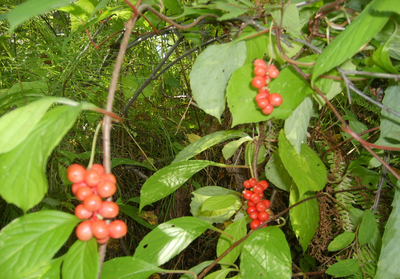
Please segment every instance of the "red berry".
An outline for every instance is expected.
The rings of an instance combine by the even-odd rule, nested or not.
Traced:
[[[258,93],[261,94],[261,93],[264,94],[269,95],[269,90],[268,90],[264,87],[259,89],[258,88]]]
[[[263,202],[259,202],[256,206],[257,211],[260,212],[265,212],[265,211],[267,208],[265,203]]]
[[[258,185],[257,185],[253,187],[253,192],[258,194],[263,193],[264,189],[262,186]]]
[[[91,170],[93,170],[97,171],[97,172],[100,176],[104,174],[105,172],[104,167],[102,165],[98,164],[93,164],[91,168]]]
[[[109,228],[107,224],[104,220],[97,220],[93,222],[92,221],[91,228],[92,232],[95,238],[98,239],[103,239],[109,236]]]
[[[74,183],[71,188],[73,194],[76,194],[77,190],[81,187],[87,186],[85,182],[80,182],[78,183]]]
[[[269,214],[267,212],[263,211],[264,212],[259,212],[258,216],[258,220],[262,222],[268,220],[269,218]]]
[[[265,199],[264,201],[263,199],[263,203],[267,204],[266,205],[266,209],[270,208],[271,204],[269,200]]]
[[[249,182],[252,187],[256,186],[258,183],[256,179],[255,178],[251,178],[250,180],[249,178]]]
[[[87,171],[85,175],[85,182],[88,186],[92,187],[96,187],[100,180],[100,176],[96,170],[91,169]]]
[[[76,197],[81,201],[85,200],[85,198],[93,194],[93,189],[87,186],[83,186],[83,187],[78,188],[75,194],[76,194]]]
[[[268,70],[264,67],[266,66],[258,66],[254,68],[254,74],[257,76],[262,76],[266,75],[267,71]]]
[[[258,185],[262,186],[264,189],[265,191],[267,189],[269,185],[267,181],[263,180],[261,181],[260,181]]]
[[[255,100],[257,103],[261,100],[264,99],[268,100],[268,94],[264,93],[258,93],[255,98]]]
[[[266,64],[264,60],[260,59],[256,59],[253,61],[253,65],[256,67],[263,66],[261,67],[266,67]]]
[[[260,76],[257,76],[252,79],[252,86],[256,88],[261,88],[265,86],[266,85],[266,81],[265,78]]]
[[[247,211],[248,214],[250,214],[257,211],[256,207],[248,207],[246,211]]]
[[[92,211],[92,212],[96,211],[101,207],[102,201],[102,200],[98,195],[92,194],[84,199],[83,204],[83,205],[88,211]]]
[[[269,95],[268,98],[269,103],[274,107],[277,107],[281,105],[283,101],[283,99],[281,95],[277,93],[273,93]]]
[[[103,173],[100,178],[100,181],[104,181],[105,180],[113,182],[115,185],[117,181],[114,175],[110,173]]]
[[[109,241],[110,237],[108,235],[106,238],[102,239],[96,239],[97,242],[102,245],[103,244],[107,243]]]
[[[275,67],[277,66],[271,65],[268,70],[267,73],[268,76],[272,78],[277,78],[279,75],[279,70]]]
[[[249,217],[251,220],[255,220],[258,219],[258,214],[260,214],[256,211],[254,212],[249,213]]]
[[[86,241],[90,240],[93,236],[93,234],[91,228],[91,221],[87,220],[88,221],[81,222],[78,226],[76,230],[76,235],[78,239],[82,241]]]
[[[106,180],[99,183],[96,188],[98,195],[103,198],[107,198],[113,195],[116,191],[116,185],[110,181],[109,181]]]
[[[261,224],[259,220],[257,219],[258,220],[253,220],[250,224],[250,228],[253,230],[260,226],[260,224]]]
[[[270,104],[267,106],[263,109],[262,108],[262,113],[266,115],[268,115],[272,114],[273,110],[273,106]]]
[[[261,200],[261,198],[259,194],[253,194],[250,199],[250,201],[254,203],[255,204],[259,203]]]
[[[263,109],[269,105],[269,102],[267,98],[264,98],[259,100],[258,99],[257,104],[260,109]]]
[[[244,192],[243,190],[243,198],[247,200],[249,200],[252,196],[254,194],[253,192],[249,190],[245,190]]]
[[[245,188],[250,189],[251,187],[250,182],[249,184],[249,180],[245,180],[247,181],[244,181],[243,185]]]
[[[79,204],[75,209],[75,215],[80,219],[87,219],[93,216],[93,212],[89,211],[81,204]]]
[[[67,169],[67,176],[69,180],[73,183],[78,183],[84,181],[84,177],[86,172],[86,169],[82,166],[78,164],[71,164]]]
[[[249,200],[247,202],[247,206],[250,207],[254,207],[257,205],[255,204]]]
[[[119,211],[119,207],[115,202],[109,201],[106,201],[102,202],[101,206],[98,210],[98,212],[102,217],[107,219],[110,218],[114,218],[118,215]]]
[[[120,220],[115,220],[109,224],[109,236],[112,238],[117,239],[121,238],[126,235],[127,231],[127,228],[126,223]]]

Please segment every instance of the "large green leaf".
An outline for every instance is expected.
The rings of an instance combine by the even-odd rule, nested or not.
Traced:
[[[267,227],[254,232],[250,237],[245,240],[241,256],[240,268],[242,277],[244,279],[252,279],[256,278],[273,279],[278,278],[280,279],[291,278],[292,261],[291,258],[290,249],[284,234],[278,227]]]
[[[53,97],[45,97],[29,104],[25,106],[18,108],[6,114],[0,118],[0,153],[4,153],[10,151],[23,141],[35,128],[38,123],[49,108],[57,98]]]
[[[234,138],[243,137],[249,137],[246,133],[240,131],[234,130],[228,131],[219,131],[208,135],[201,138],[201,139],[197,140],[186,147],[177,155],[172,164],[187,160],[195,156],[205,150],[215,145],[220,143]]]
[[[165,270],[160,268],[141,259],[136,257],[119,257],[108,261],[104,263],[100,279],[145,279],[149,278],[152,274],[165,271]]]
[[[69,249],[66,255],[62,268],[62,279],[96,279],[99,271],[99,259],[98,246],[96,241],[93,237],[90,241],[83,241],[77,240]]]
[[[359,51],[361,47],[374,37],[385,25],[388,21],[390,17],[390,13],[386,13],[376,12],[373,7],[380,2],[384,2],[393,6],[392,0],[380,0],[378,1],[372,1],[356,19],[341,33],[332,41],[318,58],[315,65],[312,80],[313,82],[321,75],[334,67],[339,65],[351,57]]]
[[[0,231],[0,278],[5,278],[9,279],[18,278],[22,278],[33,273],[49,262],[69,237],[73,229],[80,220],[73,215],[62,212],[48,210],[25,215],[13,221]]]
[[[285,191],[290,191],[290,190],[292,183],[292,179],[288,172],[285,168],[279,155],[277,152],[274,152],[270,158],[265,168],[265,172],[267,179],[271,182],[277,187]]]
[[[213,45],[209,47],[197,57],[190,74],[190,79],[193,96],[199,107],[209,114],[215,117],[219,120],[221,115],[225,108],[225,87],[232,73],[237,69],[243,65],[246,57],[246,46],[245,42],[240,42],[236,43],[230,43],[219,45]]]
[[[293,179],[299,190],[299,196],[303,196],[308,191],[318,191],[324,188],[327,181],[327,172],[323,163],[315,152],[311,148],[304,144],[301,148],[301,154],[297,154],[295,148],[289,143],[282,130],[279,136],[279,154],[286,169]]]
[[[17,26],[26,20],[33,17],[58,8],[71,2],[68,0],[29,0],[19,5],[8,13],[8,18],[10,22],[10,26],[9,30],[10,34],[15,28]]]
[[[233,237],[236,242],[247,234],[247,227],[246,218],[242,218],[232,223],[225,229],[225,232]],[[225,234],[221,234],[218,240],[217,247],[217,258],[230,247],[233,243],[232,239]],[[236,247],[227,254],[220,262],[223,263],[229,263],[233,264],[239,256],[242,250],[243,243],[242,243]],[[221,268],[225,269],[229,267],[229,265],[221,265]]]
[[[309,244],[311,240],[314,236],[319,223],[319,208],[317,199],[311,199],[295,207],[290,210],[290,217],[292,228],[302,247],[304,252],[306,251]],[[298,202],[314,195],[311,191],[305,194],[301,197],[299,197],[297,189],[293,189],[290,193],[290,206]]]
[[[400,6],[398,5],[393,5],[393,2],[391,1],[374,1],[376,2],[373,7],[374,10],[381,12],[387,12],[391,13],[394,12],[400,15]]]
[[[351,232],[345,232],[341,234],[340,234],[334,238],[334,240],[330,243],[328,247],[328,251],[338,251],[345,248],[351,244],[354,241],[355,237],[355,233]]]
[[[40,122],[36,125],[35,129],[27,138],[11,151],[0,155],[0,181],[2,182],[0,186],[0,195],[9,203],[13,203],[25,211],[31,208],[42,200],[48,189],[47,181],[45,172],[47,159],[65,134],[71,127],[75,121],[81,107],[61,106],[46,113]]]
[[[218,196],[215,196],[211,197],[205,201],[204,202],[201,208],[201,211],[212,211],[216,210],[225,209],[233,206],[239,201],[240,203],[240,199],[238,196],[232,195],[222,195]]]
[[[164,264],[183,250],[195,239],[199,236],[206,230],[212,226],[208,223],[195,217],[183,217],[181,218],[173,219],[158,226],[143,238],[136,249],[134,256],[135,257],[157,266]]]
[[[360,268],[360,264],[358,260],[356,259],[345,259],[347,260],[340,261],[336,263],[329,267],[326,271],[326,273],[332,275],[336,277],[342,277],[349,276],[357,272]],[[397,277],[383,277],[386,278],[399,278]]]
[[[195,161],[187,161],[181,162],[167,166],[162,169],[158,171],[148,179],[147,179],[141,189],[141,198],[139,210],[141,210],[145,206],[161,199],[167,196],[173,192],[178,188],[197,172],[208,166],[225,166],[227,165],[215,163],[210,161],[197,160]]]
[[[376,230],[377,230],[376,221],[374,215],[371,211],[367,210],[366,210],[363,217],[361,224],[358,231],[358,241],[360,245],[363,245],[367,243],[371,240],[374,235]]]
[[[379,279],[398,278],[400,273],[400,265],[396,263],[400,263],[400,255],[399,251],[400,243],[400,192],[399,188],[400,186],[400,182],[398,181],[395,188],[395,196],[392,204],[393,208],[388,220],[386,224],[384,234],[382,240],[382,247],[375,277],[375,279]]]

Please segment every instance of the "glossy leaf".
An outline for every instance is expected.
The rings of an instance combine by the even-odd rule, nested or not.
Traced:
[[[282,161],[286,169],[293,179],[299,190],[299,195],[302,196],[308,191],[318,191],[324,188],[327,181],[327,172],[323,163],[315,152],[311,148],[306,145],[302,145],[301,154],[297,154],[296,151],[286,138],[282,130],[279,136],[279,153]]]
[[[265,168],[265,173],[268,180],[272,182],[275,186],[285,191],[290,191],[290,190],[292,183],[292,179],[290,175],[284,166],[280,157],[278,153],[274,152],[272,155]]]
[[[391,0],[381,0],[379,1],[372,1],[357,18],[353,20],[351,24],[332,41],[318,58],[314,70],[312,78],[313,82],[320,76],[334,67],[339,65],[357,53],[361,47],[369,41],[383,28],[390,18],[390,14],[385,14],[374,11],[374,6],[381,2],[391,2]]]
[[[340,277],[349,276],[357,272],[360,268],[360,264],[358,260],[356,259],[347,259],[336,263],[329,267],[326,271],[326,273],[332,275],[336,277]]]
[[[345,248],[351,244],[354,241],[355,237],[355,233],[351,232],[345,232],[341,234],[340,234],[334,238],[332,242],[330,243],[328,247],[328,251],[338,251]]]
[[[183,250],[195,239],[199,236],[206,230],[212,226],[208,223],[195,217],[183,217],[181,218],[173,219],[158,226],[143,238],[136,249],[134,256],[135,257],[157,266],[164,264]]]
[[[246,218],[242,218],[232,223],[223,231],[232,236],[237,241],[243,237],[247,234],[247,227]],[[217,247],[217,258],[230,247],[233,243],[232,239],[225,235],[221,234],[218,240]],[[240,254],[242,250],[243,243],[242,243],[236,247],[227,254],[219,263],[235,263]],[[229,265],[221,265],[221,268],[225,269],[229,267]]]
[[[241,256],[240,268],[242,277],[244,279],[264,278],[268,279],[281,278],[279,279],[291,278],[292,263],[290,249],[284,234],[278,227],[267,227],[254,232],[250,237],[245,240]]]
[[[319,207],[317,199],[311,199],[293,208],[289,211],[292,228],[302,247],[304,252],[306,251],[311,240],[314,236],[319,224]],[[297,189],[293,189],[290,193],[290,206],[300,201],[315,195],[312,191],[305,194],[299,198]]]
[[[93,237],[90,241],[83,241],[77,240],[69,249],[67,253],[63,264],[62,271],[62,279],[96,279],[99,271],[99,259],[98,246],[96,241]]]
[[[167,166],[162,169],[158,171],[148,179],[146,181],[143,185],[141,189],[141,200],[139,210],[141,210],[145,206],[161,199],[167,196],[173,192],[186,182],[192,176],[199,171],[208,166],[225,166],[225,165],[216,163],[209,161],[204,161],[199,160],[195,161],[187,161],[181,162]]]
[[[210,211],[224,209],[234,206],[241,199],[237,196],[231,195],[223,195],[221,196],[215,196],[211,197],[205,201],[204,202],[201,208],[202,211]]]
[[[165,271],[166,270],[162,269],[139,258],[133,257],[117,257],[104,263],[100,279],[145,279],[149,278],[152,274]]]
[[[367,243],[371,240],[374,235],[377,228],[376,225],[376,221],[374,215],[371,211],[367,210],[366,210],[363,217],[361,224],[358,231],[358,241],[360,245],[363,245]]]
[[[385,229],[382,240],[382,248],[380,254],[378,265],[375,277],[375,279],[397,278],[400,273],[400,265],[395,263],[400,263],[400,255],[399,251],[400,243],[400,192],[399,188],[400,186],[400,182],[398,181],[395,188],[395,195],[392,204],[393,209],[386,224]]]
[[[225,108],[225,88],[232,73],[237,69],[243,65],[246,55],[246,45],[243,41],[236,43],[230,43],[210,46],[197,57],[190,74],[190,80],[193,96],[199,107],[207,113],[215,117],[219,120],[221,115]]]
[[[55,254],[62,246],[69,237],[73,229],[80,220],[73,215],[62,212],[46,210],[25,215],[13,221],[0,231],[0,278],[21,278],[33,273],[52,259]]]
[[[229,131],[221,131],[210,134],[201,138],[201,139],[197,140],[186,147],[177,155],[172,164],[180,162],[185,161],[195,156],[205,150],[211,147],[224,141],[230,140],[234,138],[244,137],[249,136],[245,133],[240,131],[234,130]]]

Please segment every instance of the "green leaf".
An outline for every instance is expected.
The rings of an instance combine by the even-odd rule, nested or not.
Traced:
[[[278,153],[276,152],[272,154],[272,155],[265,168],[265,172],[267,179],[279,188],[285,191],[290,191],[290,190],[292,183],[292,179],[288,172],[284,166],[280,157]]]
[[[400,186],[400,182],[398,181],[395,188],[395,194],[392,205],[393,209],[386,224],[384,234],[382,240],[382,248],[380,254],[378,265],[375,277],[377,279],[398,278],[400,271],[400,265],[395,263],[400,263],[400,255],[399,251],[400,243],[400,192],[399,188]]]
[[[67,253],[63,264],[62,271],[62,279],[96,279],[99,271],[99,259],[98,246],[96,241],[93,237],[90,241],[83,241],[77,240],[69,249]]]
[[[235,141],[230,142],[223,147],[222,152],[223,155],[226,160],[227,160],[234,155],[234,154],[241,145],[245,142],[251,141],[253,139],[249,136],[247,136]]]
[[[363,217],[360,227],[358,231],[358,241],[360,245],[363,245],[367,243],[371,240],[374,235],[377,228],[376,225],[376,221],[374,215],[371,211],[367,210],[366,210]]]
[[[204,202],[201,208],[201,211],[210,211],[224,209],[228,208],[236,204],[241,199],[237,196],[231,195],[224,195],[222,196],[217,196],[211,197]]]
[[[314,236],[319,224],[319,207],[317,199],[311,199],[311,200],[304,202],[290,210],[290,217],[292,228],[302,247],[304,252],[306,251],[309,244],[311,240]],[[293,189],[290,193],[290,206],[300,201],[315,195],[315,193],[309,192],[305,194],[299,198],[297,189]]]
[[[198,161],[187,161],[181,162],[167,166],[158,171],[148,179],[147,179],[141,189],[141,200],[139,210],[141,210],[145,206],[161,199],[167,196],[173,192],[186,182],[192,176],[199,171],[208,166],[227,166],[223,164],[216,163],[209,161],[196,160]]]
[[[224,231],[231,236],[237,241],[242,238],[247,234],[247,227],[246,218],[241,218],[235,222],[231,223]],[[233,244],[232,239],[225,235],[221,234],[218,240],[217,247],[217,257],[218,257],[229,248]],[[242,243],[236,247],[227,254],[219,263],[235,263],[240,254],[242,250],[243,243]],[[221,269],[225,269],[229,267],[228,265],[221,265]]]
[[[213,45],[209,47],[197,57],[190,74],[190,81],[194,99],[195,99],[199,107],[207,113],[215,117],[219,120],[221,115],[225,108],[225,88],[230,77],[234,71],[243,65],[246,57],[246,45],[243,41],[236,43],[230,43],[219,45]]]
[[[226,131],[219,131],[208,135],[201,138],[201,139],[197,140],[186,147],[177,155],[172,164],[180,162],[185,161],[195,156],[205,150],[215,145],[220,143],[234,138],[243,137],[249,137],[246,133],[240,131],[234,130]]]
[[[160,268],[141,259],[134,257],[119,257],[108,261],[104,263],[100,279],[145,279],[150,278],[151,275],[155,273],[160,273],[166,270]]]
[[[286,169],[293,179],[299,190],[299,195],[302,196],[308,191],[318,191],[324,188],[327,181],[327,172],[323,163],[315,152],[311,148],[306,145],[302,145],[300,156],[286,138],[282,130],[279,136],[279,153],[282,161]]]
[[[195,272],[197,275],[201,273],[200,272],[214,262],[211,259],[210,261],[206,261],[199,264],[195,266],[188,270]],[[194,279],[194,276],[192,274],[188,273],[186,273],[186,274],[180,277],[180,279]]]
[[[142,164],[144,163],[137,162],[133,160],[124,158],[113,158],[111,162],[111,168],[118,167],[116,166],[123,165],[132,165],[144,167],[151,170],[155,171],[155,169],[147,164]]]
[[[236,1],[232,0],[226,0],[222,1],[216,1],[216,8],[225,11],[229,12],[222,15],[222,16],[217,19],[220,21],[228,20],[230,19],[235,18],[239,16],[248,12],[248,8],[244,5],[241,4]]]
[[[341,234],[340,234],[334,238],[334,240],[330,243],[327,250],[332,252],[334,251],[338,251],[345,248],[351,244],[354,241],[355,237],[355,233],[351,232],[345,232]]]
[[[256,231],[245,240],[241,256],[240,268],[242,277],[244,279],[264,278],[267,279],[278,278],[280,279],[291,278],[292,263],[290,249],[283,232],[278,227],[268,227]]]
[[[57,258],[50,261],[49,266],[50,264],[50,268],[40,277],[37,279],[59,279],[60,277],[60,275],[61,265],[64,259],[64,256]]]
[[[394,12],[398,14],[400,14],[400,7],[397,5],[393,5],[393,2],[389,0],[384,0],[386,1],[374,1],[376,2],[373,7],[374,10],[381,12],[386,12],[390,13]]]
[[[216,271],[206,276],[205,279],[225,279],[228,274],[228,273],[233,272],[239,272],[239,270],[231,268],[227,269],[224,269]]]
[[[70,3],[70,0],[29,0],[19,5],[8,13],[8,17],[10,24],[9,33],[12,33],[15,28],[20,24],[26,20],[33,17],[61,7]]]
[[[9,203],[13,203],[19,207],[25,212],[41,201],[48,189],[47,181],[45,172],[47,159],[62,138],[73,125],[80,110],[80,106],[76,107],[66,106],[61,106],[47,112],[28,137],[10,152],[0,155],[0,192],[1,196]]]
[[[133,219],[140,224],[150,229],[153,229],[157,226],[153,225],[152,225],[148,222],[144,220],[140,217],[138,215],[139,209],[136,207],[129,205],[120,205],[120,211],[127,215],[131,218]]]
[[[394,22],[390,20],[382,30],[376,35],[374,39],[378,40],[379,42],[383,42],[385,43],[392,36],[396,26],[395,26]],[[390,43],[389,50],[389,56],[395,59],[400,60],[400,32],[399,28],[397,28],[397,32],[394,37],[391,41]],[[375,66],[375,68],[380,69]],[[370,71],[372,70],[367,70]]]
[[[390,18],[390,14],[384,14],[374,11],[374,6],[381,2],[392,3],[392,0],[382,0],[378,1],[372,1],[356,19],[354,19],[352,23],[331,42],[317,59],[312,78],[312,83],[321,75],[338,65],[339,65],[357,53],[361,47],[369,41],[383,28]]]
[[[204,202],[208,199],[215,196],[230,195],[237,195],[237,192],[232,190],[217,186],[205,186],[207,187],[202,187],[192,193],[193,195],[192,201],[190,205],[191,209],[191,213],[196,217],[210,223],[221,223],[229,219],[241,206],[241,201],[237,200],[235,204],[228,208],[221,209],[217,210],[208,210],[202,211],[201,208]]]
[[[45,97],[29,104],[23,107],[18,108],[6,114],[0,118],[0,134],[2,135],[0,138],[0,153],[4,153],[10,151],[23,141],[24,141],[29,134],[34,130],[37,124],[41,120],[43,116],[49,108],[57,98],[53,97]]]
[[[52,259],[55,254],[62,246],[69,237],[73,229],[80,220],[73,215],[57,211],[46,210],[25,215],[13,221],[0,231],[0,278],[21,278],[33,273]]]
[[[195,217],[183,217],[181,218],[173,219],[158,226],[143,238],[136,249],[134,256],[134,258],[139,258],[151,264],[158,266],[165,263],[185,249],[189,244],[206,230],[212,226],[208,223]]]
[[[298,9],[294,3],[293,3],[285,7],[284,14],[284,15],[282,23],[282,27],[290,34],[297,38],[301,38],[301,30],[302,26],[300,22],[300,18]],[[282,15],[281,9],[277,9],[277,10],[271,12],[272,17],[274,18],[276,23],[280,25],[281,21],[281,13]]]
[[[398,72],[396,69],[393,65],[389,55],[391,41],[396,37],[398,29],[398,28],[397,24],[393,33],[388,40],[375,51],[372,58],[375,64],[381,68],[393,74],[398,74]]]
[[[314,112],[314,109],[312,100],[310,97],[306,97],[302,103],[295,109],[291,115],[285,122],[284,127],[285,135],[288,140],[299,154],[301,153],[301,145],[307,143],[307,131],[310,119]]]
[[[360,268],[360,264],[357,259],[347,259],[342,261],[341,261],[334,264],[326,270],[326,273],[332,275],[336,277],[342,277],[349,276],[357,272]],[[387,278],[389,277],[384,277]]]

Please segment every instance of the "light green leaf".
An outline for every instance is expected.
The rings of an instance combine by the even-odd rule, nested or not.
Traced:
[[[319,76],[348,59],[358,52],[360,48],[370,40],[383,28],[390,18],[390,14],[384,14],[374,11],[374,6],[381,2],[392,3],[392,0],[382,0],[378,1],[372,1],[356,19],[326,47],[317,60],[312,78],[313,83]]]
[[[311,240],[314,236],[319,224],[319,207],[317,199],[311,199],[295,207],[290,210],[290,217],[292,228],[302,247],[304,252],[306,251]],[[297,189],[293,189],[290,193],[290,206],[300,201],[315,195],[314,193],[310,192],[305,194],[299,198]]]
[[[398,74],[398,72],[394,66],[393,65],[389,55],[391,41],[396,37],[398,29],[398,28],[397,24],[394,31],[388,40],[375,51],[372,58],[375,64],[381,68],[393,74]]]
[[[220,21],[228,20],[234,18],[246,13],[249,9],[244,5],[241,4],[236,1],[232,0],[226,0],[222,1],[216,1],[216,8],[225,11],[229,12],[222,15],[222,16],[217,19]]]
[[[367,243],[371,240],[375,233],[377,229],[376,222],[374,215],[371,211],[367,210],[366,210],[363,217],[360,227],[358,231],[358,241],[360,245],[363,245]]]
[[[302,26],[300,22],[300,18],[298,9],[294,3],[293,3],[285,7],[284,14],[282,24],[282,26],[287,32],[295,37],[300,38],[302,36],[300,31],[302,27]],[[274,18],[276,23],[280,25],[281,21],[281,13],[282,15],[281,9],[277,9],[277,10],[271,12],[272,17]]]
[[[62,271],[62,279],[96,279],[99,271],[99,259],[98,246],[96,241],[93,237],[90,241],[83,241],[77,240],[69,249],[67,253],[63,264]]]
[[[216,163],[209,161],[196,160],[198,161],[187,161],[181,162],[167,166],[162,169],[158,171],[148,179],[147,179],[141,189],[141,200],[139,210],[141,210],[145,206],[161,199],[167,196],[173,192],[186,182],[192,176],[199,171],[208,166],[227,166],[223,164]]]
[[[119,257],[108,261],[104,263],[100,279],[145,279],[149,278],[152,274],[156,273],[160,273],[166,270],[160,268],[141,259],[134,257]]]
[[[327,181],[327,173],[323,163],[315,152],[311,148],[306,145],[302,145],[300,156],[286,138],[282,130],[279,136],[279,154],[286,169],[293,179],[299,190],[299,195],[302,196],[308,191],[318,191],[324,188]]]
[[[183,217],[181,218],[173,219],[158,226],[143,238],[136,249],[135,253],[133,257],[138,258],[151,264],[158,266],[165,263],[185,249],[189,244],[206,230],[212,226],[208,223],[195,217]]]
[[[19,207],[25,212],[41,201],[48,189],[46,174],[45,174],[47,159],[53,150],[58,144],[67,131],[72,127],[81,108],[79,107],[61,106],[47,112],[28,137],[10,152],[0,155],[0,192],[1,196],[9,203],[13,203]]]
[[[397,5],[393,5],[393,2],[388,0],[384,1],[376,1],[374,2],[378,2],[374,4],[373,9],[377,11],[382,12],[392,13],[392,12],[396,13],[400,15],[400,7]]]
[[[46,273],[45,273],[40,277],[37,279],[59,279],[60,277],[60,275],[61,265],[64,259],[64,256],[51,260],[49,264],[50,266]]]
[[[284,234],[278,227],[268,227],[256,231],[245,240],[241,256],[240,268],[242,277],[244,279],[264,278],[267,279],[277,278],[282,279],[291,278],[292,263],[290,249]]]
[[[240,131],[234,130],[226,131],[219,131],[208,135],[201,138],[201,139],[197,140],[186,147],[177,155],[172,164],[180,162],[185,161],[195,156],[205,150],[215,145],[220,143],[234,138],[243,137],[249,137],[246,133]]]
[[[199,264],[195,266],[188,270],[195,272],[197,275],[201,273],[200,272],[214,262],[211,259],[210,261],[206,261]],[[194,276],[192,274],[188,273],[186,273],[186,274],[180,277],[180,279],[194,279]]]
[[[272,155],[265,168],[265,172],[267,179],[273,183],[276,186],[281,189],[285,191],[290,191],[290,190],[292,183],[292,179],[288,172],[285,168],[279,155],[276,151]]]
[[[295,109],[291,115],[285,122],[284,127],[285,135],[288,140],[296,150],[298,154],[301,154],[301,145],[307,143],[307,131],[310,119],[314,112],[314,109],[312,100],[310,97],[306,97],[302,103]]]
[[[233,272],[239,272],[239,270],[231,268],[227,269],[224,269],[216,271],[206,276],[205,279],[225,279],[228,274],[228,273]]]
[[[80,220],[73,215],[57,211],[46,210],[25,215],[13,221],[0,231],[0,278],[20,278],[30,275],[48,263],[69,237],[73,229]]]
[[[205,201],[201,207],[201,211],[211,211],[225,209],[233,206],[239,201],[240,203],[240,199],[238,196],[230,195],[224,195],[220,196],[215,196],[211,197]]]
[[[342,261],[341,261],[334,264],[326,270],[326,273],[332,275],[336,277],[342,277],[349,276],[357,272],[360,268],[360,264],[357,259],[347,259]],[[384,277],[387,278],[389,277]]]
[[[334,238],[334,240],[330,243],[328,247],[328,251],[338,251],[345,248],[351,244],[354,241],[355,237],[355,233],[351,232],[345,232],[341,234],[340,234]]]
[[[251,141],[253,139],[249,136],[247,136],[235,141],[230,142],[223,147],[222,152],[223,155],[226,160],[227,160],[234,155],[238,148],[245,142]]]
[[[190,79],[193,96],[199,107],[209,114],[215,117],[219,120],[221,115],[225,108],[225,88],[230,77],[234,71],[243,65],[246,57],[246,44],[242,42],[217,45],[210,46],[198,56],[190,74]]]

